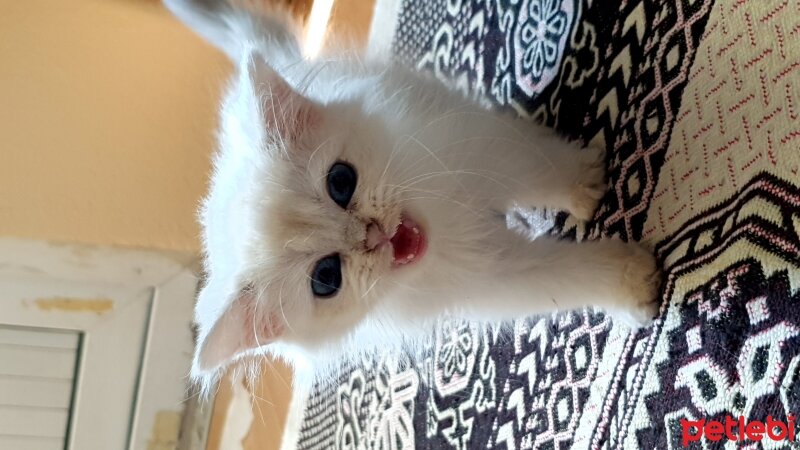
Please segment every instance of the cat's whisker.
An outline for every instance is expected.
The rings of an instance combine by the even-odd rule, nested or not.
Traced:
[[[442,200],[447,202],[456,204],[471,212],[476,215],[480,215],[487,208],[477,208],[476,205],[456,200],[446,194],[426,189],[415,188],[406,186],[402,186],[400,190],[402,191],[401,194],[409,192],[415,192],[423,194],[430,194],[426,196],[398,196],[397,201],[404,202],[409,202],[415,200],[425,199],[430,200]],[[486,199],[487,202],[492,199]]]
[[[453,176],[458,175],[469,175],[479,177],[495,183],[502,187],[508,192],[512,192],[511,188],[497,179],[480,171],[474,170],[465,170],[456,170],[436,172],[430,172],[426,174],[420,175],[404,181],[403,184],[407,186],[412,186],[436,177],[451,175]]]
[[[285,122],[281,114],[281,123],[277,126],[272,128],[276,128],[269,134],[271,141],[277,141],[280,145],[280,149],[286,154],[286,143],[280,131],[282,129],[284,129]],[[266,90],[269,94],[270,107],[272,111],[279,111],[278,106],[275,101],[275,97],[272,86],[268,85]],[[260,105],[264,104],[264,100],[262,98],[258,104]],[[283,108],[279,110],[285,111]],[[277,123],[277,116],[275,119]]]
[[[388,170],[395,157],[401,150],[404,146],[407,140],[405,141],[396,143],[392,148],[389,155],[386,165],[379,179],[382,181],[384,180]],[[405,161],[405,155],[403,159]]]
[[[276,405],[274,403],[261,396],[258,396],[254,390],[249,390],[251,397],[251,409],[257,406],[260,418],[261,418],[262,424],[266,424],[266,420],[263,414],[263,410],[261,407],[260,403],[264,403],[268,406],[273,407]],[[258,400],[258,405],[256,401],[256,400]]]
[[[428,127],[424,126],[419,128],[417,132],[410,134],[405,135],[400,138],[403,139],[399,141],[394,145],[390,154],[389,162],[384,172],[385,176],[386,171],[394,156],[398,153],[402,151],[403,155],[402,163],[412,152],[408,151],[404,151],[407,144],[415,139],[415,135],[420,131]],[[415,167],[425,160],[425,158],[418,158],[418,160],[413,164],[409,167]],[[381,178],[383,179],[383,175]]]
[[[441,151],[448,147],[456,146],[456,150],[461,156],[463,150],[457,145],[480,139],[494,139],[499,141],[517,145],[525,148],[526,153],[535,155],[542,159],[545,164],[551,169],[555,167],[552,161],[538,148],[536,144],[521,134],[517,128],[502,120],[501,123],[513,130],[523,140],[516,140],[509,137],[497,136],[478,136],[467,138],[452,142],[446,144],[436,151]],[[484,117],[489,117],[494,120],[499,120],[495,115],[477,111],[455,111],[450,113],[446,113],[430,123],[422,127],[415,133],[403,141],[399,144],[402,148],[410,140],[430,126],[434,123],[449,117],[465,114],[475,114]],[[416,163],[409,167],[409,169],[417,166],[422,162],[423,158],[419,158]]]
[[[329,136],[318,145],[310,155],[308,159],[307,164],[310,165],[317,153],[319,151],[329,142],[336,136],[338,137],[338,135],[332,135],[330,136]]]
[[[464,160],[469,153],[473,153],[477,156],[481,156],[485,149],[481,148],[473,148],[468,151],[462,150],[461,144],[482,140],[488,140],[505,141],[506,139],[495,137],[471,137],[448,143],[437,149],[437,152],[441,152],[450,147],[455,147],[452,155],[458,155],[459,159]],[[398,175],[402,175],[407,172],[410,172],[418,166],[425,162],[424,158],[419,158],[415,163],[408,167]],[[522,185],[523,183],[508,175],[502,175],[505,177]],[[542,157],[543,161],[549,166],[553,166],[549,159]],[[537,175],[536,171],[529,174],[532,177],[538,176]],[[499,172],[491,172],[501,175]]]
[[[382,183],[384,181],[389,168],[390,168],[392,162],[395,154],[398,151],[399,145],[394,145],[391,150],[388,159],[387,157],[387,162],[380,176],[379,175],[379,179]]]
[[[313,80],[317,79],[324,70],[331,64],[332,60],[330,59],[320,59],[318,65],[311,70],[306,72],[306,73],[303,77],[298,83],[297,89],[299,90],[301,94],[306,94],[310,87]]]
[[[427,293],[434,292],[429,290],[424,290],[418,287],[411,286],[405,283],[395,280],[387,280],[391,283],[397,286],[399,286],[412,292],[416,292],[418,293],[423,292]]]
[[[451,118],[455,116],[472,115],[478,116],[482,119],[488,119],[500,124],[510,130],[520,138],[522,143],[529,143],[529,138],[523,134],[520,130],[504,118],[494,113],[483,111],[467,106],[462,106],[445,113],[419,129],[422,131],[434,125],[437,125],[440,121]]]
[[[250,389],[246,389],[250,395],[250,407],[251,411],[258,409],[257,411],[261,420],[262,425],[266,423],[261,406],[257,401],[257,395],[254,388],[255,384],[250,382]],[[253,363],[254,367],[258,363]],[[266,360],[265,355],[261,355],[264,356],[264,360]],[[259,401],[263,399],[258,398]],[[274,406],[273,404],[269,406]]]
[[[287,392],[291,391],[291,387],[284,377],[279,374],[275,367],[275,362],[273,358],[271,353],[269,354],[265,353],[261,355],[266,359],[268,364],[273,370],[277,374],[277,377],[280,381],[283,386],[285,387]]]
[[[286,241],[287,242],[283,245],[283,249],[285,250],[298,238],[294,237]]]
[[[377,277],[379,278],[376,278],[367,290],[362,294],[361,299],[364,299],[372,290],[378,283],[381,279],[381,277]]]
[[[396,97],[403,93],[406,93],[412,89],[413,89],[413,86],[409,85],[398,89],[381,103],[381,106],[384,106],[392,104],[392,103]]]
[[[306,243],[316,232],[316,230],[312,230],[309,234],[304,240],[303,242]]]
[[[445,171],[450,170],[444,162],[425,144],[416,138],[412,136],[412,141],[416,143],[430,155]],[[462,184],[460,180],[456,180],[463,190],[467,191],[466,186]]]
[[[402,170],[395,173],[396,177],[402,177],[409,173],[413,173],[418,167],[426,164],[430,164],[429,158],[430,158],[434,155],[430,154],[430,153],[417,158],[415,162],[402,168]],[[415,152],[408,150],[404,149],[404,154],[412,154]],[[451,170],[447,167],[439,160],[445,171]],[[423,146],[423,148],[427,148],[421,143],[417,145]],[[413,143],[417,143],[417,141]]]
[[[253,383],[250,385],[254,387],[256,385],[255,381],[260,375],[261,370],[264,365],[268,366],[268,368],[272,370],[274,374],[279,374],[275,367],[275,362],[271,356],[273,356],[269,353],[262,353],[258,355],[260,357],[261,363],[256,365],[256,367],[259,373],[254,377]],[[266,403],[270,406],[274,406],[274,403],[271,402],[262,397],[258,396],[254,389],[251,393],[253,397]],[[283,385],[287,389],[287,393],[292,388],[288,385],[283,377],[278,375],[277,377]]]
[[[281,283],[278,296],[278,304],[280,309],[281,315],[287,328],[294,333],[294,330],[289,322],[284,310],[283,305],[283,290],[285,282],[285,278]]]
[[[273,180],[267,179],[265,179],[264,182],[273,185],[280,187],[284,192],[297,192],[285,185]]]
[[[404,198],[405,201],[422,200],[431,200],[433,199],[446,201],[457,205],[462,207],[476,215],[480,215],[480,213],[485,209],[477,209],[470,205],[461,201],[455,200],[440,196],[418,196],[416,197],[412,197]]]

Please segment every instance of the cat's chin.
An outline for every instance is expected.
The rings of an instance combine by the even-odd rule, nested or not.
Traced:
[[[393,236],[389,240],[393,248],[393,257],[392,266],[396,268],[417,264],[426,253],[428,245],[427,236],[424,229],[413,219],[406,214],[404,214]]]

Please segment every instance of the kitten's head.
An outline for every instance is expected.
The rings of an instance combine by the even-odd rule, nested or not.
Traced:
[[[327,104],[308,99],[256,56],[245,61],[222,106],[220,142],[210,193],[200,214],[205,236],[207,280],[199,296],[196,318],[201,332],[193,373],[200,375],[212,372],[241,355],[283,345],[314,351],[333,345],[357,327],[388,289],[425,267],[429,222],[414,209],[413,195],[398,187],[410,174],[398,167],[413,167],[413,161],[397,162],[398,134],[380,114],[367,113],[364,96],[357,93]]]

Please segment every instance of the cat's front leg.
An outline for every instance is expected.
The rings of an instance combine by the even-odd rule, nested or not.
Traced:
[[[595,147],[589,147],[584,149],[579,149],[575,159],[578,163],[577,174],[569,189],[569,202],[565,209],[580,220],[591,220],[600,200],[607,190],[605,160],[606,153],[603,149]]]
[[[535,126],[529,132],[529,147],[525,153],[518,155],[514,170],[519,171],[524,167],[529,171],[525,179],[525,189],[517,193],[515,201],[525,206],[549,207],[565,210],[580,220],[588,220],[592,218],[598,203],[607,190],[606,175],[606,153],[604,149],[596,147],[581,148],[577,143],[567,141],[550,130]]]
[[[465,281],[460,308],[470,316],[508,320],[530,314],[544,313],[555,310],[568,310],[592,305],[600,307],[611,313],[615,318],[632,326],[641,326],[650,322],[658,310],[658,293],[661,277],[653,256],[637,244],[612,239],[578,243],[542,238],[531,242],[511,232],[504,232],[494,244],[501,250],[482,275]]]

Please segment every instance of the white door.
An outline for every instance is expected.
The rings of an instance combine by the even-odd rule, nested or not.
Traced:
[[[164,426],[159,420],[175,423],[180,416],[191,352],[190,320],[195,281],[191,273],[181,265],[157,255],[106,249],[76,250],[41,243],[0,241],[0,449],[31,450],[143,450],[163,437],[154,431]]]

